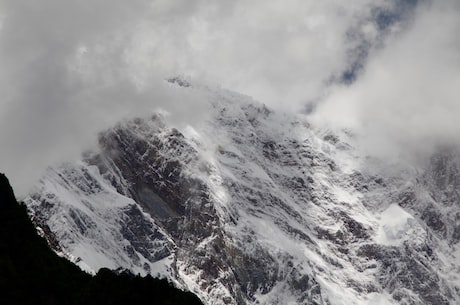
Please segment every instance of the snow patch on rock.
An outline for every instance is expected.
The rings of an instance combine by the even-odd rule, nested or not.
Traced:
[[[401,245],[403,242],[408,241],[415,243],[420,243],[424,241],[426,237],[426,232],[412,215],[396,204],[391,204],[388,208],[381,213],[378,218],[379,222],[379,227],[375,238],[376,242],[383,245],[394,246]]]

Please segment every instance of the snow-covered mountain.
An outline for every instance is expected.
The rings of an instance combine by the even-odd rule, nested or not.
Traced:
[[[201,90],[209,98],[210,118],[198,125],[177,130],[168,126],[160,115],[123,122],[100,134],[98,150],[87,154],[78,162],[50,168],[25,201],[36,224],[55,249],[76,262],[84,269],[94,271],[101,267],[126,268],[143,274],[166,276],[179,286],[194,292],[207,304],[312,304],[323,305],[380,304],[435,305],[460,304],[460,157],[453,150],[442,150],[423,165],[416,167],[401,163],[389,164],[362,154],[350,132],[321,130],[311,126],[305,117],[271,110],[248,97],[220,89],[191,85],[183,80],[173,78],[172,82],[186,90]]]

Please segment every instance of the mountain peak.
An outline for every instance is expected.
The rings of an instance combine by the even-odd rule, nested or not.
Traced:
[[[152,122],[148,119],[137,119],[107,131],[99,148],[93,155],[76,163],[50,169],[34,192],[26,201],[35,218],[43,221],[55,232],[65,251],[79,260],[80,264],[94,270],[101,267],[126,268],[145,274],[161,275],[194,292],[208,304],[333,304],[412,304],[417,305],[452,304],[460,298],[457,281],[446,281],[445,274],[456,280],[459,257],[457,235],[458,227],[454,211],[458,206],[454,191],[446,188],[446,181],[460,181],[455,170],[446,171],[446,162],[415,170],[408,166],[386,173],[384,159],[376,166],[355,148],[347,132],[315,129],[301,116],[272,110],[246,96],[224,90],[210,89],[213,107],[212,117],[191,132],[185,132]],[[441,238],[452,242],[446,245]]]

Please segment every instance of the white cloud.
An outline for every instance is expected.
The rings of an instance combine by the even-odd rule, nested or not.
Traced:
[[[195,97],[182,94],[164,83],[162,79],[156,72],[149,76],[154,82],[143,90],[139,90],[129,73],[131,68],[125,57],[126,50],[130,45],[130,37],[140,21],[149,18],[151,4],[147,1],[139,0],[129,2],[98,0],[89,2],[52,0],[30,1],[0,1],[0,9],[4,17],[0,37],[0,89],[2,96],[0,103],[0,170],[6,172],[19,193],[24,194],[47,166],[69,159],[76,158],[96,141],[96,134],[122,118],[152,112],[159,107],[166,107],[170,103],[177,105],[182,100],[197,101]]]
[[[388,41],[386,47],[375,54],[369,61],[362,76],[352,85],[335,88],[316,114],[316,118],[342,126],[352,126],[363,133],[367,139],[373,139],[369,144],[376,150],[386,150],[410,153],[417,151],[429,151],[439,145],[460,143],[460,105],[459,101],[460,79],[460,40],[458,33],[460,26],[460,7],[456,1],[445,1],[441,3],[435,2],[421,6],[416,13],[414,21],[407,30]]]
[[[214,81],[225,87],[248,94],[274,107],[292,108],[297,110],[301,104],[320,95],[325,86],[325,82],[334,74],[346,68],[348,64],[348,52],[356,42],[348,39],[347,35],[352,27],[357,31],[369,31],[372,8],[380,4],[386,6],[389,1],[355,1],[351,4],[343,4],[343,1],[310,1],[292,0],[287,2],[279,0],[263,1],[245,1],[239,0],[225,6],[219,4],[204,4],[199,1],[192,1],[195,5],[178,13],[176,4],[162,7],[161,13],[145,23],[134,39],[136,48],[132,49],[131,56],[134,62],[138,61],[137,70],[154,69],[173,70],[196,78]],[[179,16],[168,19],[166,28],[164,16]]]
[[[7,173],[20,193],[24,193],[46,166],[62,160],[78,156],[83,148],[94,142],[96,132],[109,126],[121,118],[147,113],[161,107],[169,111],[176,122],[198,119],[206,110],[203,99],[164,85],[164,78],[177,74],[188,75],[195,79],[217,83],[227,88],[245,93],[271,106],[296,111],[308,101],[315,101],[322,97],[331,80],[356,61],[354,50],[382,42],[382,30],[376,27],[375,8],[391,11],[397,0],[358,0],[348,3],[338,0],[270,0],[266,1],[142,0],[123,1],[119,0],[43,0],[39,1],[17,0],[0,0],[0,89],[2,96],[0,103],[0,170]]]

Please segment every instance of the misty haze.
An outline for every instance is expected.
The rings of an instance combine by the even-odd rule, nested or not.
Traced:
[[[460,305],[460,47],[460,2],[453,0],[356,0],[349,3],[337,0],[246,1],[160,0],[90,0],[0,0],[0,172],[7,176],[18,200],[26,206],[29,219],[50,248],[66,261],[48,269],[70,275],[77,271],[68,286],[83,287],[70,293],[66,285],[53,295],[36,288],[37,304],[81,304],[85,302],[103,303],[97,280],[127,278],[123,285],[160,285],[151,277],[165,279],[162,289],[177,298],[164,301],[211,305],[301,304],[328,305]],[[16,247],[0,239],[0,285],[0,303],[29,302],[4,293],[23,275],[5,252]],[[7,179],[0,186],[2,202],[13,202]],[[156,299],[141,296],[137,304],[156,304]],[[21,251],[51,255],[39,246]],[[128,298],[138,290],[124,290]],[[175,293],[173,286],[190,294]]]

